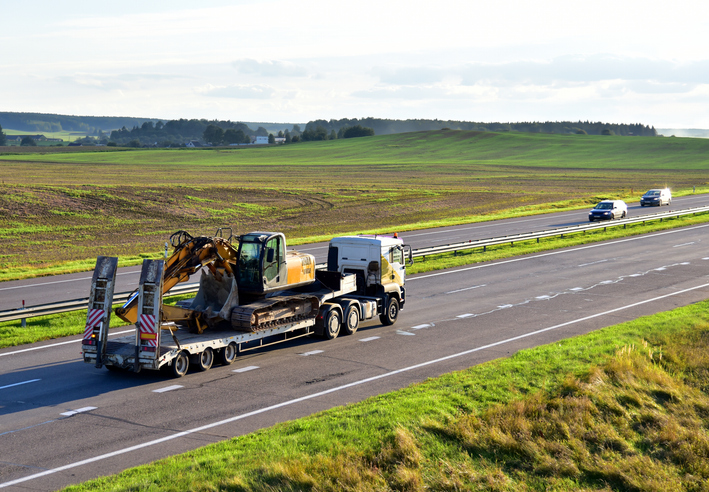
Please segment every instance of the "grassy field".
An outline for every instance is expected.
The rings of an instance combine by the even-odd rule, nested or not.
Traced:
[[[311,491],[463,491],[709,491],[709,304],[706,301],[534,349],[520,351],[513,356],[477,366],[355,404],[337,408],[106,477],[68,488],[72,491]]]
[[[603,198],[635,199],[649,187],[670,186],[675,194],[708,191],[709,141],[699,139],[598,137],[577,135],[503,134],[451,131],[435,131],[261,148],[188,150],[118,150],[18,153],[0,154],[0,280],[91,269],[96,255],[120,256],[123,264],[139,262],[145,256],[158,256],[168,235],[181,228],[195,234],[213,234],[218,227],[232,227],[236,234],[258,229],[284,231],[292,244],[346,233],[389,232],[586,207]]]

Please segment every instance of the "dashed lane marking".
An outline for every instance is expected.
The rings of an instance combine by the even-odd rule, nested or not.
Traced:
[[[4,386],[0,386],[0,390],[8,388],[22,385],[39,381],[42,379],[31,379],[33,380],[29,380],[16,383],[10,384]]]
[[[78,409],[61,413],[60,415],[67,416],[71,416],[77,414],[86,412],[97,409],[97,407],[87,406],[89,407],[85,407]]]
[[[154,390],[153,391],[153,392],[158,393],[162,393],[175,390],[184,387],[181,385],[172,385],[166,387]]]

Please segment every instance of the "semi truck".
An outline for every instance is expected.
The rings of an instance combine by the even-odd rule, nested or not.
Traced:
[[[327,265],[317,266],[312,255],[287,250],[285,236],[276,232],[254,232],[237,237],[224,237],[220,228],[214,236],[193,237],[184,231],[179,231],[170,237],[175,252],[166,260],[144,260],[138,287],[125,304],[113,310],[113,295],[118,258],[98,256],[93,275],[82,348],[84,362],[115,371],[161,370],[175,377],[182,377],[193,367],[205,372],[216,363],[227,365],[233,363],[239,353],[296,338],[313,335],[328,339],[354,334],[362,322],[378,319],[384,325],[394,324],[406,302],[405,275],[406,265],[413,263],[411,249],[396,235],[367,235],[335,237],[329,243]],[[195,296],[172,305],[163,302],[174,286],[185,281],[201,271],[199,289]],[[111,312],[136,327],[130,335],[108,340]]]

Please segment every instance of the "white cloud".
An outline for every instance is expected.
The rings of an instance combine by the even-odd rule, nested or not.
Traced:
[[[269,99],[275,94],[275,90],[273,88],[263,85],[233,85],[229,86],[215,87],[210,86],[197,89],[197,92],[203,95],[213,97],[220,97],[240,99]]]

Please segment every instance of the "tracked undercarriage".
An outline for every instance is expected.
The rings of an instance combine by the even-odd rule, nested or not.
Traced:
[[[231,324],[234,329],[240,331],[250,331],[254,332],[268,328],[274,328],[284,324],[315,318],[318,312],[320,305],[318,298],[314,296],[300,295],[301,296],[273,297],[245,305],[234,307],[231,312]]]

